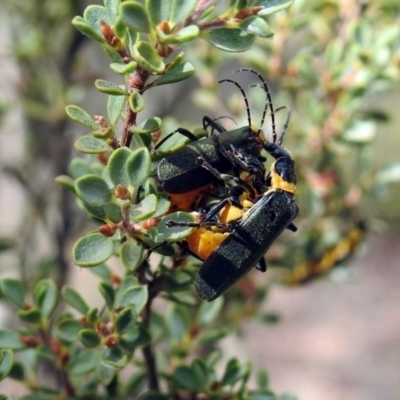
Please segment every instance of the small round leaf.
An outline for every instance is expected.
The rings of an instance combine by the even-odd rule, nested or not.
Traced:
[[[171,3],[170,17],[170,21],[173,26],[180,24],[186,20],[190,15],[193,11],[198,1],[196,0],[172,0]]]
[[[86,111],[79,107],[75,105],[70,105],[66,107],[66,112],[69,117],[73,120],[93,130],[97,130],[99,127],[93,119]]]
[[[195,222],[194,218],[189,214],[184,212],[178,211],[179,212],[169,214],[163,217],[160,221],[157,227],[158,231],[157,240],[159,242],[167,241],[165,242],[174,242],[182,240],[194,232],[195,228],[194,227],[182,226],[167,227],[167,222],[171,221],[185,223],[191,223]]]
[[[165,21],[169,18],[170,12],[170,2],[163,0],[147,0],[145,6],[152,25],[153,27],[157,26],[160,22]]]
[[[72,22],[73,26],[77,29],[82,33],[92,39],[98,42],[102,43],[106,42],[103,36],[89,24],[86,20],[79,16],[77,16],[73,18]]]
[[[139,3],[135,1],[124,1],[120,6],[120,13],[123,21],[127,26],[136,31],[141,32],[150,33],[150,23],[149,18],[146,11],[143,6]]]
[[[41,311],[37,308],[31,308],[27,310],[21,309],[17,311],[17,314],[21,321],[23,321],[32,324],[36,324],[40,322],[42,318],[42,316]]]
[[[6,330],[0,329],[0,349],[4,349],[19,350],[25,348],[25,345],[21,342],[19,334],[13,331]]]
[[[121,245],[120,251],[121,261],[124,267],[130,271],[134,271],[140,264],[143,260],[143,247],[137,241],[129,240]]]
[[[294,1],[295,0],[261,0],[258,4],[258,6],[262,6],[264,8],[258,12],[258,15],[267,15],[275,13],[291,6]]]
[[[155,212],[157,208],[157,197],[152,194],[145,197],[141,202],[136,205],[131,207],[130,212],[130,218],[136,222],[145,220],[151,217]]]
[[[99,346],[101,342],[101,338],[99,334],[94,330],[90,329],[82,329],[79,333],[78,335],[79,339],[83,344],[85,347],[89,348],[93,348]]]
[[[145,103],[143,98],[138,91],[134,90],[130,95],[128,100],[129,104],[129,107],[132,112],[137,113],[143,110],[145,106]]]
[[[130,185],[134,187],[138,187],[144,183],[148,178],[150,173],[151,163],[151,157],[149,152],[147,148],[143,147],[135,150],[128,159],[126,163],[127,172],[129,177]]]
[[[107,106],[107,114],[111,125],[115,125],[118,121],[121,116],[123,110],[125,105],[126,97],[122,96],[116,96],[110,95],[108,99]]]
[[[208,41],[215,46],[225,51],[232,52],[241,52],[245,51],[249,49],[254,45],[255,41],[255,36],[247,33],[240,29],[234,29],[222,28],[220,29],[209,30],[201,32],[201,37]]]
[[[127,90],[122,89],[118,86],[108,81],[100,79],[95,80],[95,86],[100,92],[116,96],[125,96],[129,94],[125,91]]]
[[[109,159],[108,164],[108,169],[110,178],[114,186],[122,185],[128,189],[130,182],[126,166],[127,161],[132,154],[132,150],[126,147],[121,147],[113,152]]]
[[[157,117],[152,117],[147,119],[141,123],[137,126],[134,126],[130,128],[133,133],[137,133],[142,134],[155,132],[161,128],[161,119]]]
[[[148,299],[148,291],[147,286],[136,285],[128,288],[123,291],[120,296],[118,304],[115,305],[118,307],[125,306],[134,306],[137,313],[140,313],[146,304]]]
[[[25,291],[20,281],[16,279],[7,278],[0,281],[0,288],[3,295],[9,302],[20,308],[22,308],[24,304],[25,295]]]
[[[115,321],[115,329],[118,334],[122,334],[129,330],[130,330],[136,325],[137,321],[137,315],[134,308],[132,307],[126,307],[119,313]]]
[[[43,317],[49,318],[53,312],[57,304],[58,300],[58,290],[56,284],[50,279],[43,279],[36,283],[33,290],[33,296],[36,304],[40,310]]]
[[[1,350],[0,353],[0,381],[2,380],[9,375],[10,372],[13,365],[14,360],[14,356],[12,350],[7,349],[9,350]]]
[[[55,328],[55,336],[64,341],[72,343],[78,341],[78,335],[79,331],[83,328],[82,324],[77,320],[72,318],[65,318],[58,323]]]
[[[78,195],[84,202],[90,205],[102,205],[109,202],[112,197],[112,193],[104,179],[98,176],[93,174],[89,174],[82,177],[75,181],[75,188]]]
[[[69,371],[71,375],[78,376],[85,375],[95,370],[99,361],[98,358],[97,352],[91,349],[84,349],[79,352],[71,361],[71,363],[69,367]]]
[[[89,309],[88,305],[86,303],[78,292],[71,288],[65,285],[62,289],[61,293],[64,300],[71,306],[82,314],[85,315]]]
[[[106,237],[99,233],[94,233],[83,237],[78,240],[75,244],[73,248],[73,259],[75,264],[79,266],[86,267],[96,266],[104,262],[109,258],[110,258],[113,252],[113,243],[110,238]]]
[[[155,49],[148,42],[144,41],[140,41],[134,44],[132,49],[132,53],[134,58],[142,68],[147,69],[152,72],[156,73],[160,73],[164,71],[165,65],[163,62],[163,58],[159,56]]]
[[[111,146],[108,145],[104,140],[96,138],[91,135],[86,135],[79,137],[76,141],[74,145],[77,150],[83,153],[88,154],[101,154],[112,150]]]

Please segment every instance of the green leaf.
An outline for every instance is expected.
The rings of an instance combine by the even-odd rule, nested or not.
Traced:
[[[169,17],[170,13],[170,2],[163,0],[146,0],[145,6],[152,26],[154,27],[163,21],[167,21]]]
[[[77,179],[85,175],[93,173],[93,172],[90,166],[87,161],[81,158],[76,157],[71,160],[69,167],[69,171],[73,178]]]
[[[100,282],[99,285],[99,290],[104,299],[105,299],[107,307],[111,310],[113,307],[115,299],[115,291],[111,284],[107,282]]]
[[[223,386],[228,385],[233,385],[239,381],[245,378],[250,373],[250,368],[249,364],[245,364],[241,365],[236,359],[231,359],[228,363],[223,377],[221,383]]]
[[[108,145],[104,140],[96,138],[91,135],[86,135],[79,137],[76,141],[74,145],[77,150],[83,153],[90,154],[101,154],[112,150],[111,146]]]
[[[100,43],[105,43],[105,40],[103,36],[96,30],[86,21],[81,17],[77,16],[73,18],[72,22],[73,26],[77,29],[82,33],[92,39]]]
[[[191,321],[190,315],[187,307],[177,304],[172,304],[167,311],[167,319],[171,335],[174,340],[178,342],[182,341],[183,337],[188,332]]]
[[[120,3],[120,0],[104,0],[104,4],[108,15],[112,23],[115,20],[118,14],[118,7]]]
[[[115,72],[119,74],[124,75],[133,73],[136,69],[137,68],[137,64],[135,61],[131,61],[128,63],[112,63],[110,64],[110,68]]]
[[[255,36],[247,33],[240,29],[234,29],[223,28],[217,29],[203,31],[200,36],[218,48],[225,51],[232,52],[243,52],[248,50],[254,45],[255,41]]]
[[[116,307],[126,306],[134,306],[137,313],[139,314],[142,310],[146,304],[148,299],[148,290],[147,286],[136,285],[125,289],[121,293],[119,297],[119,301],[117,302]]]
[[[75,105],[70,105],[65,108],[66,112],[67,115],[73,120],[93,130],[97,130],[99,127],[97,123],[94,120],[86,111],[79,107]]]
[[[23,321],[31,324],[35,324],[40,323],[42,319],[42,315],[40,310],[38,308],[34,307],[35,308],[26,309],[28,310],[22,309],[18,310],[17,313],[18,317]]]
[[[268,38],[273,36],[273,34],[271,30],[270,29],[269,25],[263,18],[255,16],[252,17],[248,18],[247,18],[240,23],[240,28],[241,28],[247,32],[247,33],[255,35],[262,38]]]
[[[128,103],[129,103],[129,107],[132,112],[137,113],[143,110],[145,106],[145,103],[143,98],[138,91],[134,90],[129,96]]]
[[[121,117],[122,112],[123,112],[126,99],[126,97],[122,96],[116,96],[110,95],[108,99],[107,106],[107,114],[111,125],[115,125]]]
[[[140,264],[144,260],[143,251],[143,246],[134,240],[128,240],[127,242],[123,243],[120,249],[120,253],[121,261],[123,265],[126,269],[130,271],[134,271]]]
[[[72,288],[68,286],[64,286],[62,289],[61,293],[63,298],[66,302],[67,303],[82,314],[84,315],[88,312],[89,308],[89,307],[83,299],[79,293]]]
[[[124,393],[129,394],[132,398],[139,393],[140,390],[143,386],[147,377],[147,373],[145,369],[139,369],[129,376],[126,382],[125,387]],[[165,400],[165,398],[162,399]]]
[[[91,27],[101,34],[101,21],[104,21],[111,25],[111,20],[110,20],[105,7],[98,5],[91,5],[87,7],[86,6],[83,16],[85,20],[89,23]]]
[[[183,63],[176,64],[167,69],[167,71],[165,75],[160,76],[160,78],[156,80],[156,85],[159,86],[173,83],[181,81],[189,77],[194,74],[195,70],[191,63]]]
[[[36,304],[40,310],[43,317],[47,319],[51,316],[58,302],[58,290],[56,284],[50,279],[43,279],[36,283],[33,289],[33,294],[34,300]]]
[[[20,381],[24,381],[26,379],[26,375],[24,367],[24,365],[18,361],[15,361],[15,359],[11,369],[9,373],[9,377],[14,380]]]
[[[102,362],[100,362],[97,366],[96,374],[97,378],[100,382],[102,385],[107,386],[112,382],[114,378],[117,373],[121,368],[116,368],[115,366]]]
[[[19,350],[25,348],[25,345],[21,342],[19,334],[13,331],[6,330],[0,329],[0,349],[4,349]]]
[[[259,370],[258,369],[256,376],[257,387],[260,389],[268,389],[269,379],[267,372],[263,369]]]
[[[197,0],[172,0],[171,3],[170,17],[170,21],[173,26],[180,24],[186,20],[190,16],[194,9],[197,3]]]
[[[195,392],[199,391],[198,381],[197,383],[196,375],[192,368],[188,367],[190,366],[181,365],[176,368],[173,375],[173,379],[179,387]]]
[[[135,31],[149,33],[150,31],[150,23],[149,18],[143,6],[139,3],[135,1],[124,1],[120,6],[120,14],[124,23],[129,27]]]
[[[93,174],[89,174],[82,177],[76,180],[75,185],[75,189],[79,197],[86,203],[97,206],[102,205],[109,202],[112,198],[112,194],[105,180],[98,176]]]
[[[106,218],[110,221],[116,223],[120,222],[122,220],[121,207],[118,205],[111,202],[102,206],[102,207],[106,214]]]
[[[54,332],[55,336],[64,341],[71,343],[77,342],[79,332],[83,327],[81,323],[77,320],[69,317],[64,319],[63,319],[57,323],[56,327]]]
[[[157,208],[157,197],[151,194],[151,195],[145,197],[141,202],[136,205],[131,207],[129,213],[132,220],[136,222],[145,220],[151,217],[155,212]]]
[[[134,307],[126,307],[120,312],[115,320],[115,329],[118,334],[123,334],[128,331],[132,329],[137,323],[137,315],[135,311]]]
[[[157,117],[150,117],[141,123],[137,126],[132,126],[131,128],[131,132],[140,134],[151,133],[156,131],[160,129],[161,127],[161,119]]]
[[[3,295],[7,300],[9,302],[13,304],[19,308],[23,308],[25,296],[25,291],[20,281],[16,279],[7,278],[0,281],[0,288]]]
[[[168,44],[182,44],[193,40],[198,37],[200,33],[200,29],[195,25],[190,25],[178,31],[171,34],[165,34],[160,28],[156,28],[157,34],[161,43]]]
[[[204,391],[208,383],[210,383],[215,382],[216,378],[214,371],[210,369],[204,359],[197,358],[192,361],[192,363],[191,367],[195,374],[198,386],[202,388],[202,391]]]
[[[159,242],[167,241],[165,242],[174,242],[182,240],[194,232],[197,229],[193,227],[183,226],[167,227],[167,222],[171,221],[183,223],[191,223],[195,222],[194,218],[189,214],[181,211],[177,211],[179,212],[172,213],[165,216],[161,219],[157,227],[158,231],[157,240]]]
[[[218,297],[215,301],[209,302],[203,302],[200,307],[199,310],[197,318],[201,326],[206,327],[212,323],[218,316],[222,309],[223,303],[223,297]]]
[[[86,314],[86,323],[90,325],[94,325],[98,323],[99,317],[98,309],[96,308],[90,308]]]
[[[163,62],[163,58],[159,56],[154,48],[148,42],[144,41],[139,41],[133,46],[132,50],[132,54],[134,58],[141,67],[150,71],[154,73],[161,73],[165,70],[165,65]]]
[[[193,276],[190,272],[183,270],[179,270],[181,271],[176,271],[172,274],[166,274],[164,278],[163,289],[166,291],[181,291],[186,289],[193,284]]]
[[[114,186],[121,185],[129,189],[130,182],[129,177],[127,170],[127,166],[126,168],[127,161],[133,152],[129,148],[125,147],[121,147],[113,152],[108,161],[108,168],[110,179]]]
[[[99,79],[98,78],[95,82],[95,86],[100,92],[116,96],[127,96],[128,94],[125,90],[116,85],[111,82],[105,80]]]
[[[100,336],[95,330],[91,329],[83,329],[79,331],[78,335],[79,339],[85,347],[89,348],[93,348],[99,346],[101,342],[101,338]]]
[[[220,328],[211,330],[202,333],[198,340],[198,344],[202,346],[206,345],[210,345],[220,340],[226,336],[230,333],[230,329],[228,328]]]
[[[94,233],[83,237],[78,240],[75,244],[73,248],[73,259],[75,264],[79,266],[86,267],[96,266],[104,262],[109,258],[110,258],[113,252],[113,243],[111,239],[106,237],[99,233]]]
[[[258,12],[258,15],[263,15],[263,16],[272,14],[282,10],[291,6],[294,0],[261,0],[263,1],[259,1],[257,5],[264,7],[263,9]]]
[[[143,347],[151,342],[151,335],[147,329],[140,325],[136,325],[134,328],[128,331],[121,337],[120,344],[123,348],[130,352],[133,352],[135,348],[139,347]]]
[[[1,350],[0,353],[0,381],[2,380],[9,375],[10,372],[13,365],[14,360],[14,356],[12,350]]]
[[[97,352],[91,349],[84,349],[79,351],[79,353],[72,360],[69,369],[70,374],[74,376],[78,376],[85,375],[95,370],[99,361],[98,357]]]
[[[126,162],[126,166],[129,179],[130,185],[134,187],[138,187],[144,183],[148,178],[150,173],[151,163],[151,157],[148,149],[143,147],[135,150],[129,157]]]
[[[162,216],[169,210],[170,206],[170,201],[169,201],[167,196],[165,195],[158,195],[158,201],[157,208],[155,212],[152,216],[152,218],[154,218]]]

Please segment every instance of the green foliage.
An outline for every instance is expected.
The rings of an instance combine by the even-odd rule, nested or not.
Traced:
[[[25,399],[85,398],[196,399],[222,399],[281,400],[293,398],[289,395],[278,396],[273,392],[266,371],[258,371],[255,389],[248,382],[252,374],[251,364],[231,357],[223,366],[217,343],[238,327],[238,322],[253,317],[266,324],[276,323],[279,318],[275,313],[259,311],[269,288],[244,279],[244,283],[211,303],[203,303],[191,292],[198,263],[183,255],[175,244],[191,235],[196,228],[185,226],[167,227],[168,221],[193,224],[194,216],[184,211],[172,212],[171,200],[159,187],[154,173],[158,160],[183,143],[173,141],[155,154],[154,144],[160,137],[163,121],[157,116],[142,117],[148,102],[145,92],[157,93],[158,86],[184,81],[197,71],[199,79],[215,78],[215,66],[221,62],[221,51],[244,52],[255,46],[255,52],[240,59],[279,83],[281,98],[290,103],[293,114],[286,145],[291,150],[299,171],[299,200],[302,212],[301,233],[288,246],[277,242],[274,263],[285,266],[289,274],[301,260],[314,260],[340,238],[339,233],[344,221],[363,215],[361,200],[400,180],[399,163],[391,163],[378,171],[374,170],[369,154],[377,122],[387,118],[378,110],[366,111],[359,107],[365,97],[398,81],[399,27],[386,24],[393,12],[374,3],[359,9],[357,19],[344,16],[339,2],[331,1],[233,0],[225,10],[219,10],[212,1],[178,0],[164,1],[158,0],[134,1],[104,0],[104,6],[92,5],[72,20],[76,29],[102,46],[108,58],[117,83],[98,78],[94,84],[100,97],[106,94],[106,115],[93,116],[74,104],[66,107],[66,115],[89,130],[75,141],[75,149],[84,155],[71,160],[69,174],[56,178],[60,184],[71,191],[80,207],[97,227],[76,240],[73,250],[73,261],[78,266],[91,269],[100,279],[98,290],[102,298],[102,304],[87,303],[78,291],[68,286],[62,288],[60,298],[55,282],[43,278],[33,288],[32,296],[27,296],[21,281],[5,278],[0,283],[2,298],[15,308],[22,327],[18,331],[0,330],[0,379],[7,377],[21,381],[36,392]],[[44,361],[53,366],[60,380],[57,394],[36,373],[39,364]],[[216,85],[203,91],[202,107],[214,113],[220,108],[214,92],[207,97],[206,90],[214,90]],[[349,176],[340,162],[342,158],[361,162],[354,176]],[[288,56],[283,47],[293,39],[304,40],[306,45]],[[265,93],[254,89],[249,99],[265,105]],[[105,263],[112,258],[124,268],[121,276]],[[165,301],[162,315],[153,310],[153,301],[162,297]],[[185,60],[191,48],[207,50],[191,56],[193,64]],[[273,20],[266,17],[288,7],[292,7]],[[237,108],[233,96],[229,100],[233,109],[243,109],[243,99]],[[275,113],[279,126],[282,111]],[[150,250],[158,255],[149,258]]]

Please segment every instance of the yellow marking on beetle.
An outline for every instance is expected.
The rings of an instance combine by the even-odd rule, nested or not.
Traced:
[[[288,192],[294,195],[297,193],[297,189],[295,184],[284,180],[275,170],[275,162],[271,167],[271,185],[273,188],[277,188]]]

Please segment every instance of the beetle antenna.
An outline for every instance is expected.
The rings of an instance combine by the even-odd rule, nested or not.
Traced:
[[[232,83],[239,88],[243,97],[246,107],[246,108],[248,123],[249,128],[251,128],[251,119],[250,108],[248,100],[246,95],[242,87],[236,81],[229,79],[224,79],[217,82],[219,83],[228,82]]]
[[[275,143],[277,139],[276,129],[275,122],[275,112],[273,106],[272,100],[268,86],[261,74],[254,70],[250,68],[241,68],[234,72],[239,72],[243,71],[246,72],[250,72],[254,74],[258,77],[262,84],[262,88],[265,90],[267,100],[264,109],[260,126],[260,130],[261,129],[264,123],[267,108],[269,107],[270,109],[271,115],[272,131],[273,139],[273,143]],[[252,86],[260,86],[256,84]]]
[[[227,119],[231,121],[236,125],[237,125],[237,123],[235,119],[231,116],[227,115],[221,115],[223,116],[219,116],[213,119],[214,123],[215,122],[222,119]]]
[[[281,146],[284,136],[289,125],[289,124],[291,117],[291,109],[288,107],[290,106],[282,106],[275,110],[275,112],[281,111],[279,110],[286,109],[287,111],[287,117],[281,133],[279,138],[278,145]]]

